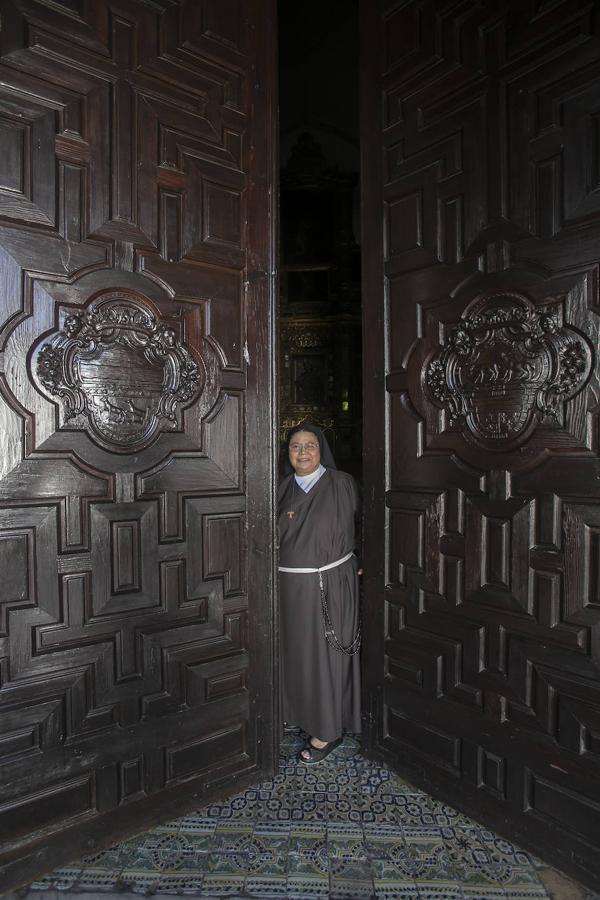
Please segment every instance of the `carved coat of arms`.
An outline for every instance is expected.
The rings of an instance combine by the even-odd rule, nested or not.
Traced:
[[[191,401],[203,387],[202,370],[198,361],[180,340],[172,324],[156,316],[143,300],[114,292],[80,313],[68,316],[62,329],[44,342],[37,355],[36,373],[39,383],[49,394],[60,397],[64,404],[65,420],[85,427],[102,446],[121,452],[134,452],[150,444],[160,431],[176,426],[178,407]]]
[[[451,424],[456,423],[468,439],[489,450],[509,450],[525,441],[538,423],[546,417],[557,417],[560,406],[583,388],[592,368],[592,349],[587,339],[573,328],[563,324],[549,309],[539,310],[525,297],[509,293],[489,295],[478,300],[465,310],[461,319],[451,330],[448,341],[429,360],[423,371],[425,392],[435,405],[449,413]]]

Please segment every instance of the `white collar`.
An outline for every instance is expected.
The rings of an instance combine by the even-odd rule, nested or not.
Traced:
[[[316,471],[307,475],[301,476],[295,474],[295,480],[296,482],[304,492],[308,493],[312,487],[313,487],[326,471],[326,469],[321,463]]]

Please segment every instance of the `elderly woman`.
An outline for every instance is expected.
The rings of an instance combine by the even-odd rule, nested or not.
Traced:
[[[287,442],[289,473],[279,488],[279,523],[283,718],[300,727],[311,737],[298,758],[307,764],[319,762],[341,743],[343,731],[360,732],[360,676],[358,651],[360,642],[359,588],[358,577],[360,572],[355,554],[360,512],[359,494],[354,478],[338,470],[322,431],[307,421],[289,431]]]

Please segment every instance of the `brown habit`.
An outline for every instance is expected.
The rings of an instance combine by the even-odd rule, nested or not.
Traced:
[[[337,739],[344,730],[360,732],[360,671],[358,654],[350,656],[331,647],[325,639],[318,574],[282,573],[280,577],[283,717],[286,722],[299,726],[310,735],[326,741]],[[307,494],[296,484],[293,473],[283,481],[279,490],[279,513],[280,565],[287,567],[321,567],[342,557],[357,547],[357,525],[360,507],[358,490],[354,479],[346,473],[329,468]],[[359,606],[358,561],[354,556],[342,565],[322,574],[330,615],[337,637],[344,646],[350,644],[358,626]]]

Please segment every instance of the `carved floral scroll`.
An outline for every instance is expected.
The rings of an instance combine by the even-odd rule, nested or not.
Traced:
[[[65,421],[76,427],[84,427],[103,447],[120,452],[133,452],[149,445],[163,429],[176,427],[178,410],[199,394],[203,386],[203,372],[198,360],[179,338],[177,325],[156,315],[141,298],[112,292],[86,310],[67,316],[62,329],[44,341],[37,354],[36,371],[38,382],[46,392],[63,400]]]
[[[423,375],[425,393],[436,406],[449,414],[450,424],[459,426],[465,438],[489,450],[507,451],[522,444],[545,417],[556,418],[562,405],[582,389],[591,371],[593,354],[587,338],[546,309],[538,310],[530,300],[514,292],[483,296],[465,310],[459,322],[451,328],[447,342],[436,351],[426,364]]]

